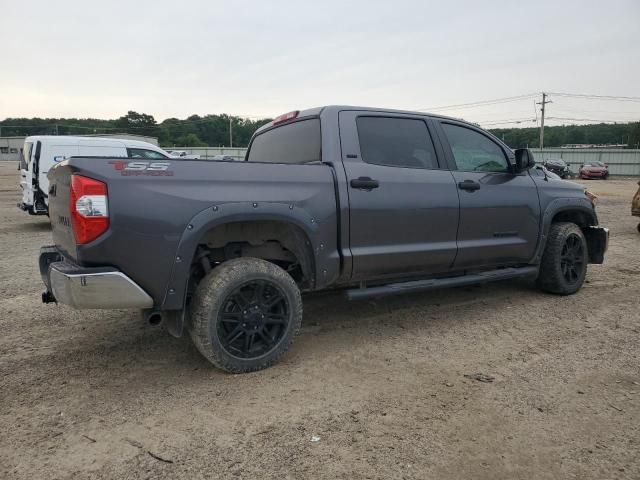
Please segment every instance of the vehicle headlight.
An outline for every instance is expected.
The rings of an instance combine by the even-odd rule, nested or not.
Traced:
[[[590,200],[594,207],[595,207],[598,196],[594,194],[585,189],[584,192],[585,196]]]

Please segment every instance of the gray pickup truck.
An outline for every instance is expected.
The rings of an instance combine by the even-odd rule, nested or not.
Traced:
[[[58,302],[78,308],[139,308],[150,323],[165,323],[169,332],[179,337],[187,330],[201,353],[216,366],[230,372],[251,372],[272,365],[287,351],[302,322],[302,292],[339,288],[354,299],[533,276],[543,291],[564,295],[575,293],[584,283],[588,263],[602,263],[608,242],[608,230],[599,226],[592,197],[579,185],[548,176],[544,170],[534,168],[532,153],[525,149],[513,151],[487,131],[460,120],[422,113],[366,108],[330,106],[287,113],[255,132],[244,162],[193,160],[142,161],[138,159],[73,157],[51,169],[49,194],[54,246],[42,247],[39,260],[41,274],[46,287],[43,302]]]

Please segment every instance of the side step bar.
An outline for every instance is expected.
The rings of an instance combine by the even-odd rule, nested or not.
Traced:
[[[346,295],[349,300],[354,300],[375,297],[381,297],[444,288],[465,286],[503,280],[537,275],[538,270],[538,266],[505,268],[453,277],[412,281],[373,287],[352,289],[346,290]]]

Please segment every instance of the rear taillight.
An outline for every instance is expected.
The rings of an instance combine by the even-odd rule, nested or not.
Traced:
[[[104,233],[109,228],[108,201],[107,188],[106,184],[97,180],[78,175],[72,175],[71,179],[70,200],[71,223],[75,239],[77,244],[85,244],[94,240]]]

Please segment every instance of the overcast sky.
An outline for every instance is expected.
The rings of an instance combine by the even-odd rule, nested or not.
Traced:
[[[0,117],[83,117],[116,118],[131,110],[155,115],[156,119],[212,113],[228,113],[249,116],[270,116],[291,110],[327,104],[348,104],[410,109],[421,109],[546,91],[640,97],[640,0],[527,1],[347,1],[224,1],[202,0],[108,1],[78,0],[30,1],[0,0]],[[640,118],[640,103],[585,101],[554,98],[549,108],[565,115],[623,120]],[[485,107],[441,111],[483,123],[535,116],[533,97]]]

